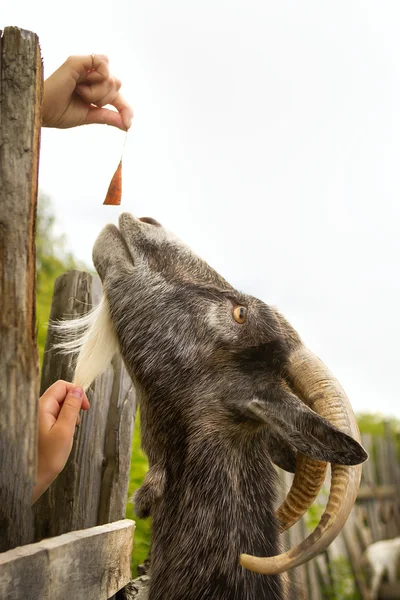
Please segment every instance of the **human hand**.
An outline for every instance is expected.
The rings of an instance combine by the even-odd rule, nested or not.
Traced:
[[[79,409],[86,410],[90,407],[87,397],[82,389],[60,379],[47,389],[39,400],[38,458],[37,481],[33,493],[32,504],[36,501],[50,485],[62,470],[66,463],[72,448],[75,427],[79,421]]]
[[[42,125],[46,127],[67,128],[93,123],[110,125],[126,131],[130,127],[133,116],[133,110],[119,92],[121,81],[110,74],[108,58],[104,55],[97,54],[85,56],[70,56],[44,83],[42,118]],[[103,107],[107,105],[113,105],[118,112]]]

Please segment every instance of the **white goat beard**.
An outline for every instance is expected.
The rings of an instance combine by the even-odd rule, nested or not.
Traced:
[[[79,386],[86,390],[99,375],[106,370],[118,349],[118,343],[116,333],[111,320],[108,303],[104,295],[98,306],[82,317],[51,324],[59,333],[62,340],[53,347],[60,349],[64,354],[79,353],[77,359],[73,381],[74,385]]]

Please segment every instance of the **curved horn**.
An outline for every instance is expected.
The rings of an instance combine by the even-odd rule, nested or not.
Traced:
[[[277,574],[300,565],[314,557],[326,548],[336,537],[344,525],[350,513],[356,499],[361,477],[362,465],[352,466],[335,465],[331,465],[331,488],[326,508],[316,529],[301,543],[283,554],[271,557],[258,557],[242,554],[240,558],[240,564],[250,570],[265,574]],[[316,412],[330,421],[336,427],[359,441],[360,437],[358,427],[351,406],[345,393],[337,381],[322,362],[303,345],[292,352],[288,367],[288,374],[294,389],[305,402]]]
[[[305,456],[298,451],[296,459],[296,468],[293,481],[290,489],[285,499],[275,513],[278,520],[281,532],[286,530],[293,526],[305,513],[315,500],[325,480],[328,463],[315,460]]]

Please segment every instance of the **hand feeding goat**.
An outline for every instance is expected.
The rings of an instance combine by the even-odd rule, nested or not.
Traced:
[[[94,263],[103,283],[104,297],[100,307],[83,321],[83,328],[93,322],[79,342],[70,342],[70,349],[81,347],[74,381],[86,387],[107,365],[118,347],[135,385],[141,408],[142,445],[149,459],[150,469],[136,497],[136,513],[142,517],[153,515],[150,600],[170,598],[177,600],[233,599],[282,600],[283,593],[279,574],[312,558],[336,537],[354,504],[361,472],[360,464],[367,456],[357,441],[358,429],[345,393],[323,364],[304,347],[297,333],[277,311],[253,297],[238,292],[200,258],[152,218],[136,219],[128,214],[121,215],[118,228],[110,224],[100,233],[93,250]],[[332,462],[331,494],[324,514],[316,530],[300,545],[279,556],[279,531],[295,523],[314,500],[325,478],[326,461]],[[296,471],[292,489],[275,516],[276,476],[272,461],[285,468]],[[74,331],[82,326],[80,321],[62,325]]]

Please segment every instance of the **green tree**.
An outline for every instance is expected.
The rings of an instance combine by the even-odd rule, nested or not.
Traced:
[[[54,284],[58,276],[73,268],[87,269],[84,264],[76,260],[66,248],[66,235],[58,235],[55,231],[56,221],[50,198],[41,192],[39,196],[36,229],[36,255],[37,277],[36,310],[40,364],[42,364],[47,331],[47,324],[49,320]]]

